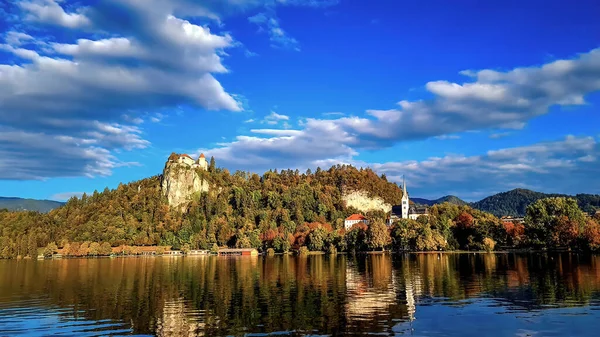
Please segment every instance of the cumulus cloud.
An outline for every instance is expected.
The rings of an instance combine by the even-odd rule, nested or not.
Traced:
[[[504,72],[492,70],[466,71],[461,73],[469,76],[473,81],[460,84],[443,81],[428,82],[425,87],[434,97],[430,99],[417,101],[402,101],[398,103],[399,108],[387,110],[367,110],[367,117],[349,117],[332,120],[322,120],[316,122],[326,124],[333,124],[354,136],[359,146],[387,146],[399,141],[421,139],[473,130],[490,129],[521,129],[529,120],[545,114],[554,106],[569,106],[585,104],[585,95],[600,90],[600,49],[595,49],[569,60],[559,60],[540,66],[517,68]]]
[[[309,118],[301,123],[302,128],[291,133],[262,132],[262,136],[255,132],[250,136],[239,136],[235,142],[222,144],[218,148],[204,150],[218,153],[218,157],[237,168],[242,168],[241,157],[253,158],[244,163],[250,168],[255,168],[312,166],[316,163],[351,162],[357,151],[367,149],[379,149],[390,146],[402,141],[436,137],[444,139],[454,138],[459,132],[521,127],[531,119],[544,114],[553,106],[576,105],[584,104],[584,96],[600,89],[600,48],[567,60],[559,60],[540,66],[514,69],[506,72],[487,70],[463,72],[473,78],[472,82],[460,84],[443,81],[430,82],[425,86],[433,95],[432,99],[417,101],[401,101],[399,109],[367,111],[367,117],[345,117],[334,119],[319,119]],[[544,165],[521,163],[505,163],[504,171],[542,170]],[[449,157],[443,161],[470,160],[475,158]],[[559,163],[548,159],[545,164]]]
[[[435,157],[422,161],[391,162],[372,165],[380,173],[385,173],[389,179],[399,181],[404,174],[412,187],[413,194],[425,197],[440,197],[440,190],[447,194],[454,194],[471,200],[494,193],[515,188],[528,188],[548,192],[573,193],[596,193],[600,187],[600,182],[594,178],[600,174],[600,168],[597,157],[600,152],[600,143],[592,137],[579,137],[569,136],[562,140],[490,151],[483,155],[475,156],[452,155],[443,157]]]
[[[183,12],[188,16],[210,14],[193,2],[152,0],[148,2],[107,0],[90,7],[82,7],[53,0],[32,0],[18,3],[23,19],[34,26],[29,27],[34,36],[25,29],[9,30],[0,41],[0,49],[11,54],[22,62],[15,64],[0,64],[0,119],[1,141],[0,179],[38,179],[61,176],[96,175],[108,175],[114,167],[124,165],[114,157],[114,151],[137,149],[149,146],[139,126],[145,117],[155,123],[165,118],[162,114],[150,112],[182,105],[196,106],[211,110],[242,110],[239,102],[222,87],[212,74],[229,72],[220,59],[224,49],[235,46],[233,38],[227,34],[214,34],[209,28],[197,25],[175,15]],[[53,36],[42,35],[48,25],[69,33],[64,36],[78,36],[77,40],[70,42],[52,42]],[[119,13],[123,20],[114,20],[115,13]]]

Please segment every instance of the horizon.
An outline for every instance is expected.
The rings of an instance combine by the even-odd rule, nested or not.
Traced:
[[[597,108],[600,101],[600,42],[591,32],[600,30],[597,1],[585,0],[574,6],[559,0],[518,3],[491,1],[482,4],[468,1],[448,7],[441,0],[404,4],[380,0],[364,6],[345,0],[276,0],[208,1],[201,5],[187,0],[173,2],[150,0],[143,6],[129,0],[85,1],[32,0],[0,4],[0,92],[0,196],[56,201],[160,174],[171,151],[214,157],[218,167],[261,174],[271,169],[313,169],[341,164],[368,167],[398,185],[405,174],[410,195],[432,200],[451,195],[470,202],[519,188],[540,192],[573,195],[580,193],[599,194],[600,135]]]

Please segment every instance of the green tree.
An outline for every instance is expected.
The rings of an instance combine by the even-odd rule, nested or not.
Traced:
[[[585,225],[585,216],[578,206],[576,200],[568,198],[556,197],[539,200],[527,207],[525,222],[525,233],[531,245],[551,247],[558,245],[573,244],[573,238],[578,236],[583,232]]]
[[[323,251],[325,242],[325,240],[327,233],[322,227],[319,227],[314,230],[308,235],[308,248],[312,251]]]

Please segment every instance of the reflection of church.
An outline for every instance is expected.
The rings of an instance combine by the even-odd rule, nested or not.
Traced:
[[[358,267],[350,264],[346,267],[346,292],[347,296],[346,315],[349,321],[373,321],[391,314],[394,317],[392,311],[396,311],[409,321],[414,321],[418,299],[422,294],[422,279],[418,270],[411,268],[410,260],[407,258],[402,261],[402,266],[399,270],[392,267],[392,258],[388,255],[372,255],[367,257],[367,265],[371,266],[363,273],[359,272]]]

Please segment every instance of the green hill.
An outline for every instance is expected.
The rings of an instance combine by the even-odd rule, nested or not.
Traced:
[[[43,213],[46,213],[56,208],[57,208],[64,204],[61,202],[49,200],[42,200],[28,199],[9,197],[0,197],[0,209],[7,209],[13,211],[35,211]]]
[[[420,198],[411,198],[410,200],[419,205],[424,205],[431,206],[436,204],[440,204],[446,202],[460,206],[467,205],[468,205],[468,203],[455,196],[449,195],[433,200],[426,199]]]
[[[549,194],[523,189],[515,189],[510,191],[499,193],[470,204],[474,208],[500,216],[508,215],[513,216],[524,216],[526,212],[526,207],[538,200],[551,197],[567,197],[576,199],[579,206],[584,212],[593,213],[595,210],[600,209],[600,195],[583,194],[579,194],[572,196],[561,194]]]

